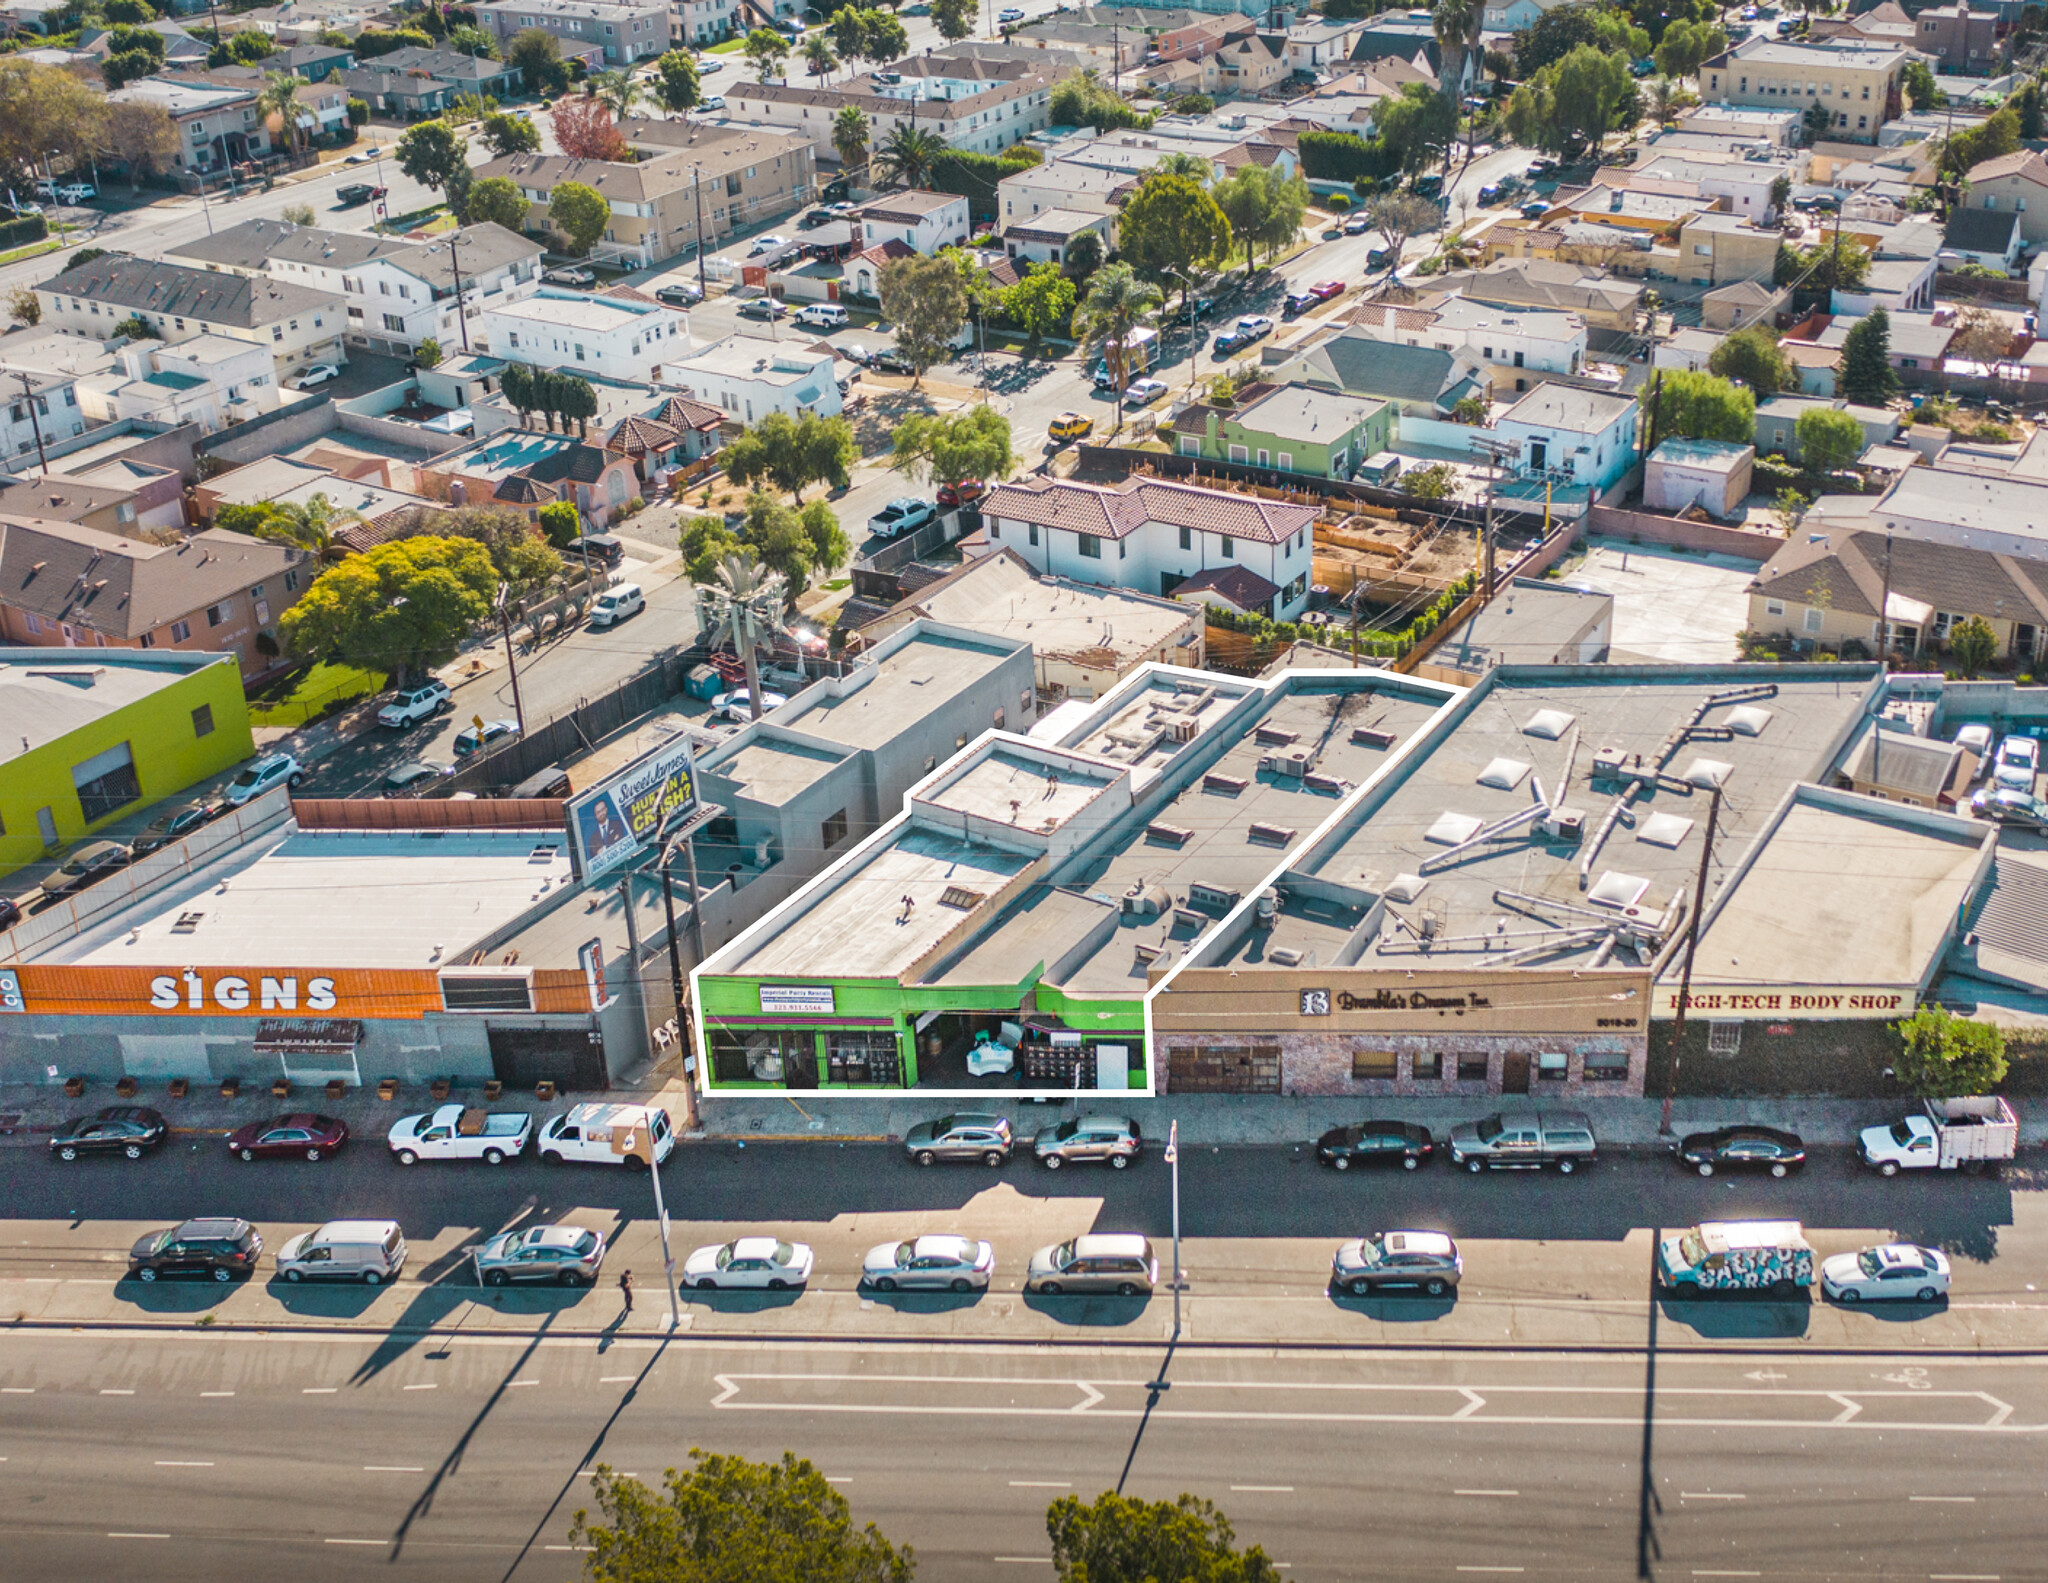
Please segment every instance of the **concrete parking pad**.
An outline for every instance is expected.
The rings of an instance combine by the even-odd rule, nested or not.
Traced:
[[[1688,554],[1665,548],[1635,546],[1611,539],[1593,538],[1585,561],[1564,580],[1615,596],[1611,658],[1616,662],[1715,663],[1740,658],[1738,636],[1748,625],[1748,588],[1756,573],[1756,564],[1726,555]]]

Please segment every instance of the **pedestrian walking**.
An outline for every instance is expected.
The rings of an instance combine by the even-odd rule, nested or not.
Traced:
[[[630,1314],[633,1307],[633,1292],[632,1273],[629,1268],[621,1273],[618,1284],[623,1297],[624,1313]]]

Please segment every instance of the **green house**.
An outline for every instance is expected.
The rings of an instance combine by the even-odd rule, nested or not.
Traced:
[[[1180,455],[1322,478],[1348,479],[1363,460],[1389,447],[1393,434],[1394,410],[1389,402],[1299,384],[1273,385],[1254,384],[1241,391],[1233,406],[1198,405],[1187,408],[1173,421],[1176,448]]]

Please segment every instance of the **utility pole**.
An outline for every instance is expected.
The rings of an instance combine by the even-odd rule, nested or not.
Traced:
[[[1891,584],[1893,538],[1891,530],[1886,531],[1886,553],[1883,573],[1880,618],[1880,661],[1888,670],[1891,638],[1891,624],[1889,614],[1889,596]]]
[[[496,607],[504,640],[508,669],[512,688],[516,722],[521,736],[525,734],[523,707],[517,674],[515,650],[511,629],[511,619],[508,598],[509,584],[500,582]]]
[[[1671,1113],[1678,1077],[1685,1021],[1708,872],[1716,829],[1721,789],[1716,783],[1710,787],[1710,803],[1692,909],[1689,919],[1684,963],[1670,1044],[1670,1070],[1663,1099],[1659,1137],[1672,1136]]]
[[[43,476],[48,477],[48,468],[46,451],[38,420],[31,376],[25,372],[16,372],[13,377],[21,381],[36,443]]]
[[[695,204],[695,226],[700,294],[700,306],[708,293],[708,286],[706,281],[704,223],[701,189],[701,164],[693,164],[693,196]]]
[[[463,238],[459,227],[451,233],[449,240],[451,267],[453,272],[458,322],[464,354],[468,354],[471,350],[467,332],[463,290],[457,253],[458,244]]]
[[[1498,472],[1505,459],[1516,452],[1517,448],[1503,442],[1476,438],[1470,442],[1470,449],[1485,456],[1488,462],[1487,491],[1479,560],[1480,566],[1479,594],[1482,608],[1491,601],[1496,573],[1495,504]]]
[[[1170,1169],[1172,1215],[1174,1320],[1172,1338],[1177,1344],[1182,1329],[1181,1304],[1183,1286],[1180,1250],[1180,1236],[1178,1122],[1170,1121],[1168,1142],[1163,1156]]]

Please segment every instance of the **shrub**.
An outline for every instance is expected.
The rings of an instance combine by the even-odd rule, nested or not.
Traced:
[[[1323,203],[1326,209],[1331,212],[1342,212],[1348,210],[1351,206],[1351,198],[1347,195],[1339,193],[1326,195],[1323,199]]]
[[[47,235],[47,226],[44,217],[38,214],[9,219],[0,223],[0,249],[9,249],[24,246],[44,239]]]

